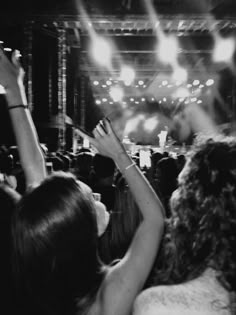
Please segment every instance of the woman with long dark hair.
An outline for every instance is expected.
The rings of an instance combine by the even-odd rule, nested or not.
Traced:
[[[0,55],[0,83],[6,88],[8,103],[20,153],[22,165],[25,172],[29,189],[21,200],[13,222],[12,230],[13,244],[13,264],[19,302],[19,311],[29,314],[51,315],[90,314],[106,315],[116,314],[124,315],[130,313],[135,298],[142,288],[153,264],[162,237],[164,221],[162,204],[141,172],[126,152],[108,120],[100,121],[93,132],[93,138],[80,132],[80,136],[89,138],[90,143],[98,149],[100,153],[113,159],[125,177],[136,202],[142,214],[143,218],[136,232],[129,248],[123,259],[113,266],[103,266],[97,254],[97,218],[95,212],[95,203],[93,199],[91,189],[83,183],[79,182],[71,175],[58,173],[46,178],[45,164],[37,140],[37,136],[26,102],[22,80],[22,70],[19,64],[17,56],[13,54],[13,63],[11,63],[1,50]]]

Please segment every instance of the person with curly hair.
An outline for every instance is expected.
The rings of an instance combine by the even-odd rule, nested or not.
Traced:
[[[146,287],[151,286],[140,294],[135,301],[133,314],[137,315],[166,314],[202,314],[206,315],[211,314],[234,314],[236,285],[236,158],[236,141],[232,138],[219,137],[209,138],[197,143],[178,179],[179,185],[177,190],[172,194],[171,201],[172,216],[166,229],[165,237],[149,282]]]

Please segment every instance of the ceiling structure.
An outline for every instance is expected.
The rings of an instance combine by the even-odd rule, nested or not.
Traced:
[[[161,28],[166,35],[173,34],[177,37],[179,44],[178,61],[181,66],[187,69],[189,77],[185,87],[192,84],[195,79],[199,79],[204,85],[209,78],[216,78],[217,73],[225,70],[225,65],[212,63],[212,54],[214,42],[213,35],[216,32],[224,37],[236,35],[236,0],[200,0],[196,1],[184,0],[154,0],[153,4],[158,13],[158,22],[153,24],[144,9],[141,0],[119,0],[115,1],[97,0],[83,1],[90,20],[90,25],[97,33],[114,42],[116,49],[113,55],[114,66],[111,73],[99,66],[90,58],[89,47],[90,38],[86,27],[84,27],[87,17],[77,14],[76,1],[41,1],[32,7],[32,1],[24,0],[19,8],[9,16],[4,15],[0,22],[5,28],[29,25],[50,32],[60,28],[66,29],[68,49],[78,50],[80,72],[89,77],[93,91],[95,100],[107,99],[108,105],[111,100],[109,96],[110,85],[106,85],[111,77],[112,85],[123,84],[118,80],[120,63],[132,65],[136,72],[136,79],[133,85],[128,88],[123,86],[128,102],[135,95],[137,104],[142,101],[147,89],[155,83],[154,89],[158,88],[158,101],[163,101],[169,95],[174,93],[176,87],[170,82],[164,86],[161,82],[168,80],[172,71],[171,67],[162,64],[158,59],[156,48],[158,41],[156,34],[157,28]],[[203,93],[207,94],[210,88],[205,88]],[[17,14],[25,9],[24,15]],[[99,85],[94,85],[93,81],[98,81]],[[193,91],[193,85],[188,90]],[[145,82],[141,85],[137,82]]]

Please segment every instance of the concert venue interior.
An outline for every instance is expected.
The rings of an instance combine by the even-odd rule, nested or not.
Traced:
[[[60,148],[71,147],[78,127],[91,131],[102,116],[109,116],[121,138],[126,137],[137,144],[158,146],[161,131],[167,134],[168,146],[189,145],[196,134],[218,128],[227,134],[234,134],[236,114],[235,103],[235,45],[236,11],[235,1],[208,0],[204,1],[157,0],[153,1],[129,0],[108,1],[104,0],[80,1],[26,1],[1,3],[0,39],[6,52],[10,54],[11,48],[20,50],[26,74],[25,82],[29,104],[42,143],[56,143]],[[8,118],[2,112],[1,117],[1,131],[5,129]],[[1,132],[2,141],[14,142],[11,136]]]

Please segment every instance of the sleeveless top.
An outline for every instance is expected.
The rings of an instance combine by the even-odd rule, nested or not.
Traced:
[[[133,308],[133,315],[208,315],[231,315],[231,304],[230,293],[225,289],[222,286],[218,281],[216,277],[216,271],[210,268],[208,268],[200,277],[182,284],[174,285],[162,285],[149,288],[140,293],[136,299]]]

